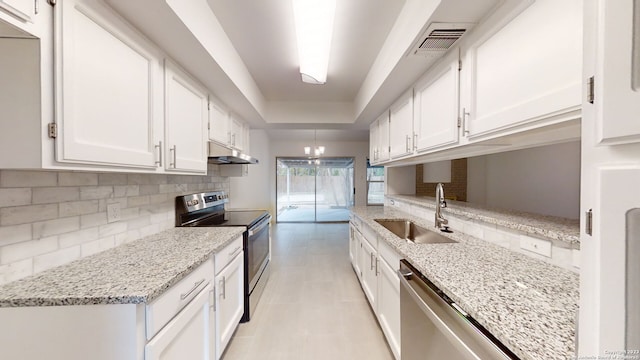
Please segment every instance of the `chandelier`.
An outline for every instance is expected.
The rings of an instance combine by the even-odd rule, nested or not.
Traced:
[[[312,164],[312,160],[315,160],[315,164],[319,164],[319,157],[320,157],[324,154],[325,150],[325,146],[321,145],[317,145],[317,130],[314,129],[314,143],[313,147],[311,146],[305,146],[304,148],[304,152],[309,158],[308,164]],[[312,150],[313,148],[313,152],[312,154]]]

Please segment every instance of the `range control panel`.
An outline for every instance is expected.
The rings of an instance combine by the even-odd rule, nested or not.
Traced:
[[[196,211],[198,210],[223,204],[228,202],[228,195],[223,191],[216,191],[212,192],[193,194],[183,196],[184,205],[188,212]]]

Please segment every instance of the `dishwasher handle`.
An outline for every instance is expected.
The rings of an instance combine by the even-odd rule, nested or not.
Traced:
[[[517,359],[519,358],[502,344],[455,303],[447,301],[411,270],[401,267],[397,272],[401,286],[401,294],[404,289],[413,301],[434,325],[451,343],[454,347],[469,359],[478,360],[489,359]]]

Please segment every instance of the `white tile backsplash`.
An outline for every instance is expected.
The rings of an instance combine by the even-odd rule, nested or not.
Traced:
[[[522,237],[528,238],[530,237],[516,230],[484,222],[477,220],[473,220],[466,217],[448,214],[444,217],[450,222],[448,224],[453,231],[458,231],[526,255],[535,259],[559,266],[575,272],[579,272],[579,249],[569,249],[565,243],[557,242],[550,240],[543,240],[548,243],[548,248],[544,252],[550,254],[546,256],[522,248]],[[391,199],[385,198],[385,206],[391,206],[425,219],[432,222],[434,215],[434,211],[430,208],[422,207],[415,204],[411,204],[395,199]]]
[[[0,173],[0,187],[6,188],[21,187],[37,187],[58,186],[58,174],[55,172],[27,171],[2,170]]]
[[[219,176],[218,166],[210,164],[208,176],[136,174],[113,173],[0,170],[0,284],[16,280],[94,253],[174,227],[174,200],[176,196],[197,191],[229,190],[228,178]],[[112,203],[119,203],[121,207],[121,221],[107,224],[106,206]]]
[[[9,189],[0,189],[0,207],[5,207],[25,205],[31,204],[32,194],[32,190],[29,188],[11,188]]]

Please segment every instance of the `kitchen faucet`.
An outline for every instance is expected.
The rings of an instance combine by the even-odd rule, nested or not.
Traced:
[[[444,191],[442,183],[438,183],[435,190],[436,192],[436,199],[435,222],[435,227],[445,232],[449,232],[449,227],[447,226],[448,220],[443,217],[441,209],[447,206],[446,202],[444,198]]]

